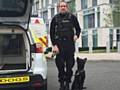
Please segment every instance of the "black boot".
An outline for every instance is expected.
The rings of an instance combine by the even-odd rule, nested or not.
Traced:
[[[66,82],[65,89],[66,90],[70,90],[69,83],[70,82]]]
[[[58,90],[66,90],[64,89],[65,87],[64,82],[61,82],[60,85],[60,89]]]

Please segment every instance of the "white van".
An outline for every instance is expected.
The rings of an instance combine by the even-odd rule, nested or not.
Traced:
[[[36,46],[32,45],[31,46],[31,41],[32,35],[29,34],[29,22],[31,14],[32,5],[32,1],[34,0],[0,0],[0,90],[14,88],[15,90],[19,88],[20,89],[31,90],[47,90],[47,67],[45,57],[44,59],[43,54],[36,54]],[[37,57],[35,56],[40,55]]]

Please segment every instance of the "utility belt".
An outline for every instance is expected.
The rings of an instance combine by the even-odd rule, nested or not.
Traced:
[[[56,40],[62,41],[69,41],[67,40],[72,41],[73,41],[73,37],[57,37],[59,38]]]

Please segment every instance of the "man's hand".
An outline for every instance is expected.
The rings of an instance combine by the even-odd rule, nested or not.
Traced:
[[[52,48],[52,52],[56,54],[60,53],[59,52],[59,49],[57,45],[54,45]]]
[[[73,38],[75,42],[78,38],[77,35],[74,35],[74,38]]]

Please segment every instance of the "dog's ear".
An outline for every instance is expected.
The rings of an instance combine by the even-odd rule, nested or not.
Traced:
[[[81,65],[83,62],[82,58],[77,57],[76,62],[77,60],[77,65],[80,66],[81,66]]]
[[[76,58],[77,62],[86,62],[87,60],[87,58],[83,58],[83,59],[78,57]]]
[[[77,64],[79,62],[80,58],[78,57],[76,58]]]

